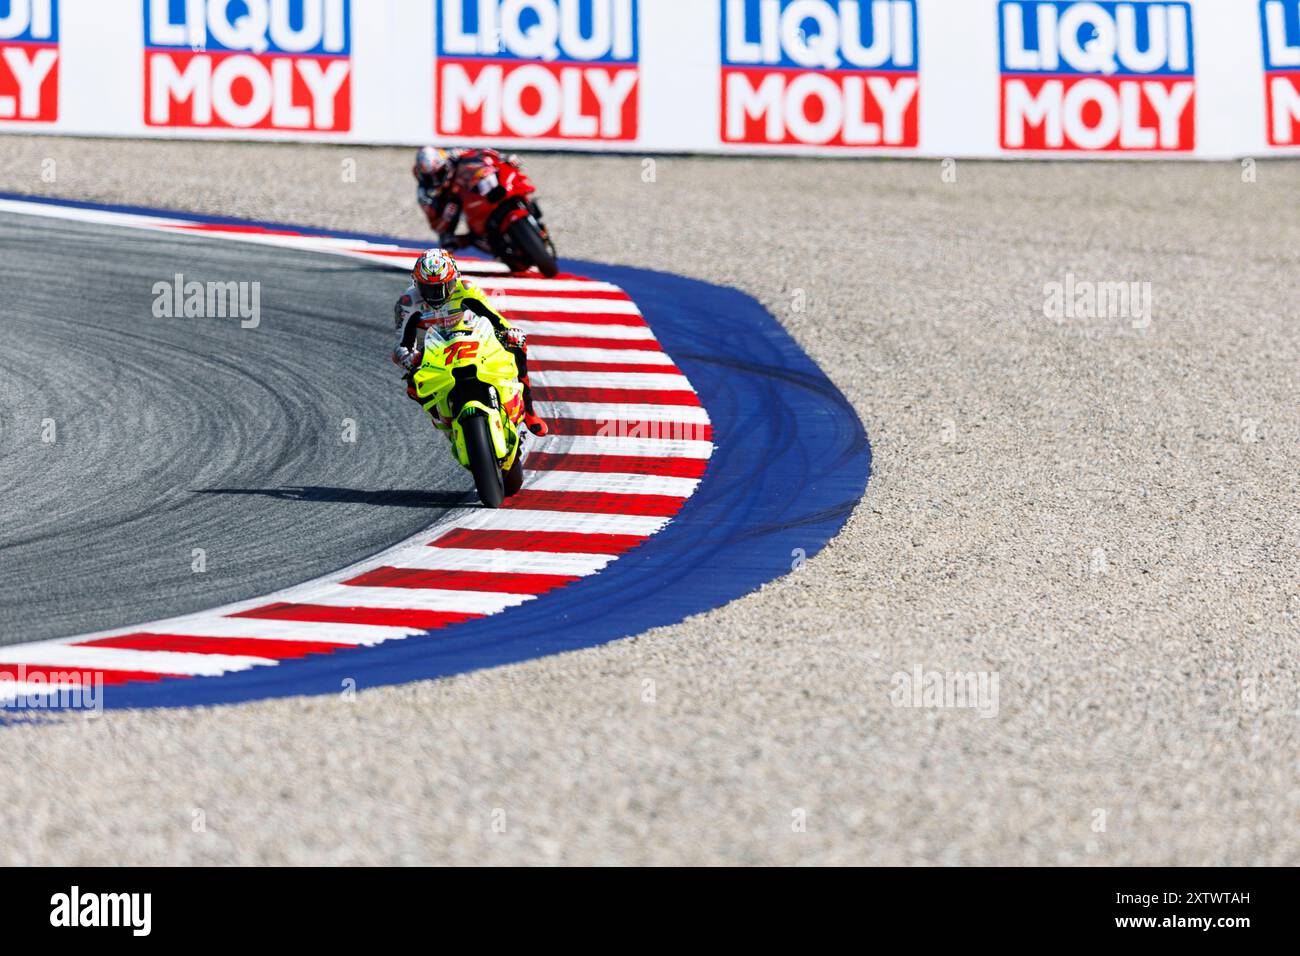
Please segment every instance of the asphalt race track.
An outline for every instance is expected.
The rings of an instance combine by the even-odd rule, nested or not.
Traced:
[[[387,362],[391,303],[404,288],[402,273],[331,257],[24,216],[0,215],[0,324],[6,331],[0,358],[0,406],[5,407],[0,529],[0,643],[16,643],[127,625],[263,594],[347,565],[423,528],[473,489],[467,474],[450,460],[414,404],[402,399],[399,377]],[[262,323],[245,328],[240,318],[154,318],[154,283],[172,282],[176,273],[202,281],[236,276],[260,283]]]
[[[323,576],[204,611],[0,649],[5,698],[16,707],[51,707],[49,688],[99,679],[107,687],[102,706],[120,708],[228,703],[289,694],[324,694],[454,674],[600,644],[711,609],[791,571],[791,556],[812,557],[837,533],[863,493],[871,462],[867,435],[843,396],[762,306],[740,292],[677,276],[564,260],[566,271],[555,279],[506,275],[498,263],[462,258],[461,267],[530,338],[532,382],[538,410],[550,420],[551,435],[531,440],[523,487],[499,512],[463,501],[413,536]],[[288,247],[403,271],[422,241],[145,209],[36,201],[0,194],[0,213],[54,218],[259,246],[267,259]],[[252,331],[276,316],[250,301],[263,280],[230,280],[231,305],[204,301],[204,283],[181,277],[153,288],[152,319],[198,323],[215,314]],[[111,241],[84,240],[87,255],[113,258]],[[57,442],[56,418],[42,418],[47,445]],[[320,274],[321,283],[348,282],[349,274]],[[790,414],[776,419],[765,411],[780,404]],[[194,569],[205,574],[205,551]],[[170,535],[190,533],[182,523]]]

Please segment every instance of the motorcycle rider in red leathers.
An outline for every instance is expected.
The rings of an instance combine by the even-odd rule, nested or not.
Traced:
[[[520,160],[512,154],[504,155],[491,148],[462,148],[444,149],[426,145],[418,150],[413,170],[417,183],[417,201],[424,212],[431,228],[438,235],[439,245],[447,249],[456,249],[472,244],[477,237],[455,235],[462,216],[463,204],[457,193],[457,179],[462,172],[486,165],[508,164],[520,169]]]

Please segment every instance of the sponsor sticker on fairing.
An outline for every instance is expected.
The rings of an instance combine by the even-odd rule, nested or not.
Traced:
[[[727,143],[909,148],[918,146],[919,97],[917,15],[915,0],[722,0],[721,139]]]
[[[0,0],[0,122],[55,122],[58,118],[58,81],[59,47],[57,0]]]
[[[637,136],[639,80],[638,0],[436,0],[435,128],[442,134],[470,137],[507,137],[531,139],[612,141],[631,140]]]
[[[1260,0],[1259,8],[1263,34],[1268,136],[1269,143],[1276,146],[1300,146],[1300,0]]]
[[[145,121],[149,126],[201,128],[341,132],[351,128],[351,71],[350,0],[144,0],[145,59],[144,70]]]
[[[1002,0],[998,8],[1001,76],[1001,145],[1005,150],[1146,152],[1151,151],[1186,152],[1195,149],[1195,65],[1191,5],[1186,2],[1152,2],[1145,0]]]

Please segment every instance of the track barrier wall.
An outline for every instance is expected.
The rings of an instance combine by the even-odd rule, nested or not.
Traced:
[[[372,144],[492,144],[506,147],[631,152],[924,156],[933,158],[1118,157],[1222,159],[1300,154],[1300,0],[0,0],[0,131],[166,138],[280,139]]]

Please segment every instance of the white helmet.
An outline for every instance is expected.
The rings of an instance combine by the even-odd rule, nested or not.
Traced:
[[[434,188],[440,187],[446,181],[454,166],[456,158],[456,152],[432,146],[425,146],[418,149],[413,170],[414,175],[424,184]]]

